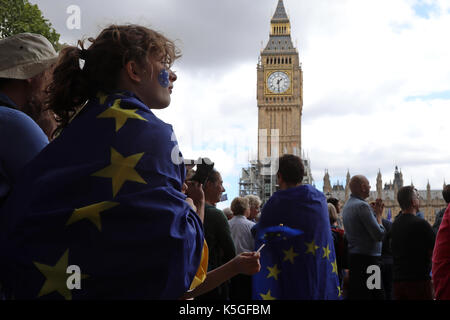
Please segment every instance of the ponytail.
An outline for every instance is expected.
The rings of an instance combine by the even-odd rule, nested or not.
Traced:
[[[53,72],[53,79],[48,89],[49,93],[48,107],[56,114],[59,127],[65,127],[74,113],[89,97],[88,85],[86,75],[80,67],[80,61],[82,49],[73,46],[69,46],[62,49],[58,63]],[[82,45],[80,41],[78,42]]]

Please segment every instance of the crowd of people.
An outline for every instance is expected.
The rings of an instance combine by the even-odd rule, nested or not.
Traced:
[[[86,49],[84,40],[76,46],[66,46],[58,54],[46,38],[38,34],[24,33],[0,40],[0,289],[2,299],[181,299],[212,300],[287,299],[351,300],[356,299],[450,299],[450,207],[439,212],[434,226],[417,216],[419,205],[417,190],[410,186],[398,190],[398,201],[402,210],[393,223],[383,218],[384,206],[381,199],[367,203],[370,187],[368,179],[360,174],[350,180],[351,197],[342,208],[339,199],[329,198],[312,186],[302,183],[304,172],[303,162],[297,155],[280,156],[277,177],[278,190],[264,205],[255,194],[234,198],[230,207],[222,211],[217,206],[224,190],[221,173],[214,168],[203,183],[191,179],[196,172],[187,172],[172,127],[157,118],[151,110],[167,108],[177,76],[170,68],[180,54],[172,42],[160,33],[139,25],[112,25],[102,30]],[[68,267],[78,266],[82,287],[68,289]],[[443,191],[444,200],[450,203],[450,184]]]

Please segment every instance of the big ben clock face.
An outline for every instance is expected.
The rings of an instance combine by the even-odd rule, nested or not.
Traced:
[[[290,78],[285,72],[279,71],[278,71],[271,73],[267,80],[267,85],[269,90],[273,93],[279,94],[285,92],[289,89],[290,85]]]

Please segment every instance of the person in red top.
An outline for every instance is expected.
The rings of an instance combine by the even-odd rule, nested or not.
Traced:
[[[437,235],[432,260],[432,276],[435,293],[436,300],[450,300],[450,204],[445,212]]]

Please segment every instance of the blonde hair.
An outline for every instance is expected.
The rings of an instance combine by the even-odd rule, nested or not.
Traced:
[[[244,197],[248,199],[250,208],[255,208],[260,206],[262,202],[261,201],[259,197],[254,195],[247,195]]]
[[[332,203],[328,203],[328,209],[329,215],[330,225],[333,225],[336,221],[337,223],[338,218],[337,211],[335,207]]]
[[[246,210],[250,208],[249,201],[247,198],[243,197],[237,197],[232,201],[231,206],[231,210],[235,216],[238,215],[244,215]]]

